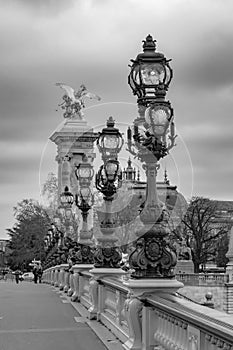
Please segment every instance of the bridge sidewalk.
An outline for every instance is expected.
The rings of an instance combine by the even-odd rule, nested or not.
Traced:
[[[85,315],[85,311],[82,307],[70,302],[69,298],[51,286],[43,284],[35,284],[31,282],[23,282],[19,283],[0,281],[0,350],[82,350],[89,350],[93,349],[98,350],[115,349],[113,350],[123,349],[120,345],[109,332],[96,322],[88,321]],[[78,312],[78,307],[82,313]]]

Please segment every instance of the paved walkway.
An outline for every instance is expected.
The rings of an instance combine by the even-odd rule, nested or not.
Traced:
[[[96,350],[106,350],[106,348],[89,326],[85,323],[83,319],[71,303],[51,286],[43,284],[36,284],[24,281],[17,285],[15,282],[8,282],[0,281],[0,350]]]

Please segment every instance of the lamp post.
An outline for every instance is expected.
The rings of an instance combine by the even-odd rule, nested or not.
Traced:
[[[75,249],[76,264],[93,264],[94,261],[93,258],[94,251],[92,237],[93,231],[88,229],[88,214],[94,203],[94,197],[92,193],[90,188],[94,172],[92,165],[88,163],[88,158],[84,154],[82,163],[77,166],[75,173],[77,179],[79,183],[79,191],[75,197],[75,203],[77,207],[81,210],[81,214],[83,219],[82,227],[80,231],[79,236],[77,247]]]
[[[77,301],[80,297],[80,284],[83,284],[79,281],[82,279],[80,272],[84,270],[89,270],[93,267],[94,259],[93,257],[94,253],[93,241],[92,240],[93,231],[88,229],[88,214],[94,203],[94,197],[90,189],[92,180],[94,173],[93,167],[88,161],[88,157],[84,153],[82,157],[82,162],[76,167],[75,172],[76,177],[78,181],[79,186],[79,190],[75,197],[75,202],[76,206],[80,209],[83,220],[81,229],[79,235],[78,242],[75,242],[74,246],[69,250],[69,259],[71,267],[69,272],[71,272],[69,281],[70,287],[68,291],[68,295],[70,295],[72,301]]]
[[[73,217],[72,206],[74,202],[74,197],[72,193],[69,190],[68,186],[66,186],[64,190],[65,191],[61,193],[60,198],[60,204],[61,204],[58,209],[59,214],[61,219],[59,222],[60,231],[60,235],[61,237],[59,247],[61,252],[62,251],[67,251],[66,242],[68,235],[68,229],[72,220]]]
[[[68,254],[72,240],[68,237],[68,230],[70,226],[71,221],[73,217],[72,206],[74,202],[74,196],[69,190],[68,186],[65,186],[64,191],[60,195],[60,205],[58,209],[59,215],[60,213],[61,220],[59,220],[59,236],[58,247],[59,261],[60,265],[58,267],[59,271],[58,280],[60,290],[67,291],[68,287],[66,285],[66,280],[65,276],[67,275],[68,271],[69,265],[67,261],[68,257]]]
[[[103,236],[98,238],[98,245],[96,249],[94,257],[95,261],[95,267],[110,268],[119,268],[119,264],[121,260],[121,251],[116,245],[117,238],[113,236],[115,229],[115,223],[111,211],[112,202],[117,189],[121,186],[122,174],[119,163],[117,159],[119,153],[123,145],[123,139],[121,134],[117,128],[115,128],[115,122],[111,116],[107,121],[107,127],[102,130],[97,141],[97,145],[102,157],[104,163],[100,168],[96,176],[96,188],[102,193],[105,204],[105,217],[100,226]]]
[[[105,215],[103,220],[100,224],[100,229],[102,233],[102,236],[97,238],[98,243],[94,255],[94,268],[90,271],[92,275],[90,282],[90,292],[92,304],[88,311],[90,319],[96,318],[98,310],[98,291],[99,279],[108,275],[118,277],[126,273],[120,268],[120,262],[122,258],[122,254],[120,248],[116,246],[117,239],[113,234],[115,230],[115,221],[111,212],[112,202],[117,189],[121,186],[122,178],[122,174],[118,160],[118,155],[123,145],[123,139],[121,134],[117,128],[115,128],[115,122],[111,116],[107,121],[107,127],[100,132],[97,141],[97,145],[102,157],[103,163],[96,175],[95,181],[97,190],[99,190],[103,195],[105,206]]]
[[[155,40],[151,36],[149,34],[143,44],[143,53],[140,53],[135,60],[130,60],[133,62],[129,76],[128,81],[134,95],[137,95],[137,99],[139,115],[134,121],[133,129],[129,128],[127,132],[128,146],[128,151],[144,163],[143,167],[146,171],[147,181],[146,200],[140,218],[145,227],[144,235],[139,231],[135,249],[131,254],[129,258],[130,265],[134,270],[131,276],[135,278],[166,278],[171,279],[175,277],[174,273],[174,269],[176,262],[176,253],[169,245],[166,238],[169,232],[168,225],[169,213],[164,204],[159,200],[156,187],[156,178],[159,167],[158,161],[169,153],[170,149],[175,145],[175,130],[173,110],[169,101],[164,100],[172,77],[172,70],[167,59],[163,54],[156,52]]]
[[[155,42],[150,34],[143,43],[143,50],[132,63],[131,70],[128,79],[129,84],[137,98],[139,116],[134,121],[133,129],[129,128],[127,134],[128,151],[141,161],[146,172],[147,180],[146,199],[140,217],[144,225],[143,231],[136,233],[137,237],[134,248],[129,257],[129,264],[133,271],[129,280],[122,282],[131,290],[125,303],[126,315],[129,331],[129,340],[125,344],[127,349],[142,349],[141,335],[138,329],[141,319],[140,311],[143,307],[143,301],[148,295],[167,294],[175,292],[184,285],[175,279],[174,268],[176,264],[176,253],[170,245],[167,238],[169,232],[168,225],[169,213],[164,204],[159,200],[156,187],[156,178],[160,159],[166,156],[175,144],[175,131],[173,111],[170,102],[165,100],[166,95],[172,76],[172,71],[167,60],[164,55],[156,51]]]

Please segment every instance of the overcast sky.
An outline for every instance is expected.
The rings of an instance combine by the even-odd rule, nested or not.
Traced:
[[[171,183],[178,185],[178,189],[189,199],[193,194],[221,200],[233,200],[233,164],[232,160],[233,128],[233,0],[227,0],[97,0],[0,0],[0,90],[1,144],[0,163],[1,167],[0,182],[0,237],[5,237],[5,229],[14,225],[13,206],[24,198],[40,199],[40,182],[44,181],[49,171],[56,171],[55,155],[57,147],[49,141],[49,137],[64,119],[61,110],[55,111],[62,98],[62,91],[53,84],[63,82],[75,88],[84,82],[88,89],[102,97],[101,104],[94,107],[90,102],[86,112],[86,120],[93,126],[102,125],[111,114],[123,130],[135,117],[135,106],[136,100],[127,84],[130,60],[142,51],[142,42],[149,33],[157,40],[157,49],[168,58],[172,58],[171,65],[174,71],[174,77],[167,95],[174,109],[178,136],[177,145],[162,163],[162,169],[166,166]],[[123,164],[129,155],[125,155],[121,157]]]

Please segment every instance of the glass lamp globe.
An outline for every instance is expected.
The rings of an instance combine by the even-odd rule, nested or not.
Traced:
[[[108,180],[113,181],[115,180],[117,174],[119,169],[119,165],[118,161],[110,160],[107,163],[106,161],[105,169],[106,175],[108,179]]]
[[[84,187],[80,189],[80,194],[82,198],[86,201],[88,201],[89,197],[90,197],[91,191],[88,187]]]
[[[152,134],[159,136],[164,136],[166,133],[168,129],[172,116],[172,111],[170,107],[161,105],[154,106],[148,107],[145,112],[145,120],[148,125],[148,131]]]

